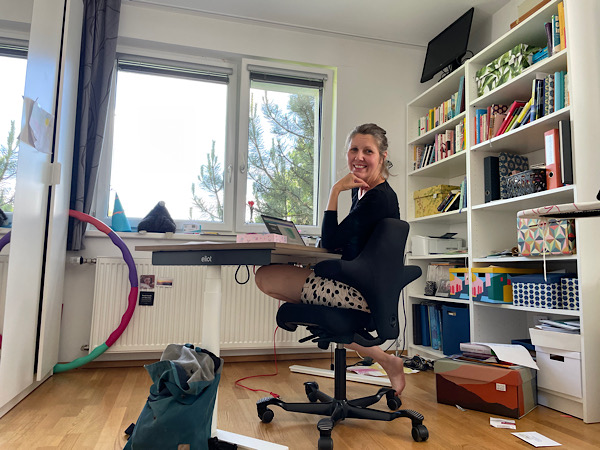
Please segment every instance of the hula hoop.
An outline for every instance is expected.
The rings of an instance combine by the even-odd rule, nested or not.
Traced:
[[[137,303],[138,289],[138,280],[137,271],[132,256],[124,242],[112,229],[93,217],[84,213],[72,210],[69,210],[69,216],[77,219],[83,222],[90,223],[100,231],[108,235],[111,240],[121,251],[123,258],[129,269],[129,279],[131,287],[128,297],[128,306],[122,317],[119,325],[110,335],[104,343],[98,346],[86,356],[78,358],[69,363],[57,364],[54,367],[54,373],[59,373],[80,367],[95,359],[107,350],[119,338],[126,328],[133,314]],[[1,246],[4,238],[0,239]],[[9,232],[5,237],[10,235]]]

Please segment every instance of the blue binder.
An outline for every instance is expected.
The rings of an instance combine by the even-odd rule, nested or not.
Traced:
[[[420,304],[421,314],[420,313],[421,324],[422,346],[431,346],[430,331],[429,325],[428,306],[425,304]]]
[[[470,342],[470,329],[469,310],[467,306],[456,306],[442,305],[442,341],[443,353],[446,355],[460,354],[460,342]]]

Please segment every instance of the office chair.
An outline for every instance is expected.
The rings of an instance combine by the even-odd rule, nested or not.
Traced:
[[[295,331],[299,325],[306,327],[311,334],[299,342],[313,341],[322,349],[327,349],[331,343],[336,343],[334,362],[334,398],[320,391],[317,382],[305,382],[305,392],[310,403],[287,403],[278,398],[266,397],[257,402],[258,415],[262,422],[269,423],[275,415],[269,406],[274,405],[288,411],[327,416],[319,421],[317,426],[320,433],[318,450],[333,449],[332,429],[339,420],[351,418],[390,421],[400,417],[410,418],[412,422],[412,438],[418,442],[428,440],[428,430],[422,423],[424,416],[413,410],[382,411],[367,408],[386,396],[388,409],[397,410],[402,404],[392,388],[382,388],[374,395],[352,400],[346,399],[346,351],[343,344],[357,343],[363,346],[379,345],[399,336],[398,305],[402,289],[421,275],[421,267],[404,265],[404,251],[409,229],[408,223],[397,219],[385,219],[377,224],[366,246],[358,257],[351,261],[329,260],[318,263],[314,269],[316,275],[340,281],[356,288],[363,295],[369,306],[371,313],[350,309],[335,308],[317,305],[284,303],[279,309],[276,320],[280,327],[288,331]]]

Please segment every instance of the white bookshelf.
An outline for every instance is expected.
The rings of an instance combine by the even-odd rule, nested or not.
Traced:
[[[596,261],[600,251],[600,219],[577,219],[576,224],[577,255],[537,257],[486,257],[494,250],[510,249],[517,244],[517,211],[552,204],[593,201],[600,188],[600,154],[597,150],[597,121],[592,113],[600,102],[600,62],[590,57],[590,50],[600,47],[600,32],[593,20],[599,8],[595,0],[564,0],[567,36],[567,48],[525,70],[518,76],[488,93],[478,97],[475,79],[475,71],[520,43],[543,47],[547,44],[544,25],[557,11],[559,0],[553,0],[470,59],[462,66],[407,105],[407,150],[406,203],[411,230],[407,247],[410,251],[410,236],[415,235],[433,236],[454,232],[467,243],[468,251],[465,255],[438,256],[408,256],[408,263],[421,266],[425,274],[430,262],[459,260],[472,268],[491,266],[535,268],[542,270],[545,262],[547,271],[563,269],[578,274],[580,289],[580,311],[556,310],[484,303],[467,300],[455,300],[424,295],[425,276],[406,288],[407,333],[409,355],[417,354],[435,359],[444,356],[440,351],[412,343],[412,304],[426,300],[469,305],[471,341],[509,343],[513,339],[528,338],[530,329],[540,315],[556,318],[580,318],[582,325],[581,337],[582,397],[578,398],[549,391],[539,391],[545,405],[581,418],[587,423],[600,422],[600,331],[596,321],[600,314],[600,281]],[[544,162],[544,132],[558,126],[558,121],[571,120],[574,176],[575,184],[524,196],[484,203],[483,158],[505,151],[526,155],[531,165]],[[531,83],[537,72],[552,73],[568,69],[571,101],[569,106],[503,135],[475,145],[473,125],[475,110],[495,103],[510,104],[514,99],[528,100],[531,95]],[[466,175],[468,204],[462,211],[415,218],[413,191],[440,184],[459,184]],[[466,116],[466,151],[415,171],[412,164],[414,146],[432,142],[435,134],[453,127]],[[417,136],[417,119],[457,92],[460,76],[465,76],[465,113],[421,136]]]

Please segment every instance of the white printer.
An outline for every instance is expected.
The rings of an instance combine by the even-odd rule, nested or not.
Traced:
[[[459,238],[452,238],[457,233],[446,233],[446,235],[439,237],[420,236],[418,235],[412,237],[412,256],[424,256],[434,254],[442,254],[463,249],[463,240]]]

